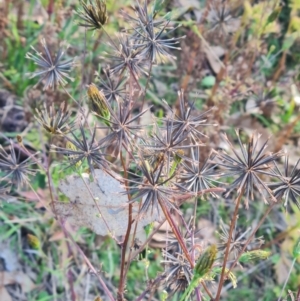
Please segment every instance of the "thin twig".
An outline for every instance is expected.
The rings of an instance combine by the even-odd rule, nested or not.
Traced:
[[[161,200],[159,200],[160,207],[161,207],[166,218],[171,227],[173,232],[177,239],[186,257],[186,258],[190,264],[191,268],[194,268],[194,264],[189,253],[182,237],[170,213]]]
[[[286,275],[286,279],[281,291],[280,295],[277,301],[281,301],[282,296],[286,287],[288,281],[290,277],[292,271],[294,267],[295,263],[297,259],[298,258],[294,258],[294,260],[293,260],[291,265],[287,276]]]
[[[267,211],[264,214],[260,221],[255,228],[249,237],[246,241],[242,249],[235,260],[231,266],[229,270],[226,274],[226,278],[232,270],[238,262],[238,261],[240,257],[244,252],[249,244],[253,238],[255,234],[262,224],[270,212],[276,204],[277,203],[272,203],[272,205],[268,207]]]
[[[230,227],[227,244],[226,245],[226,249],[225,251],[223,263],[221,275],[218,287],[216,298],[213,300],[218,301],[219,301],[221,294],[222,289],[225,278],[225,272],[227,260],[228,259],[231,242],[231,240],[235,224],[237,219],[240,202],[244,191],[244,189],[242,189],[237,198],[236,202],[235,209],[232,220],[231,221]]]
[[[126,250],[131,230],[132,218],[132,207],[133,207],[132,203],[129,203],[128,214],[128,219],[127,230],[125,236],[125,238],[122,244],[121,259],[120,280],[118,290],[118,300],[123,300],[123,294],[125,286],[125,277],[124,273],[126,261]],[[125,186],[128,187],[127,178],[127,171],[124,160],[123,159],[122,152],[120,152],[120,158],[124,171]],[[129,202],[130,200],[130,195],[128,194]],[[129,263],[130,262],[126,263],[129,264]]]
[[[103,288],[104,291],[106,295],[111,301],[115,301],[115,300],[110,291],[103,280],[102,279],[99,274],[95,269],[89,260],[85,255],[81,248],[80,248],[73,238],[66,230],[62,221],[60,219],[59,221],[62,228],[63,229],[65,229],[66,233],[66,234],[75,246],[84,259],[86,263],[89,267],[91,271],[95,274]]]

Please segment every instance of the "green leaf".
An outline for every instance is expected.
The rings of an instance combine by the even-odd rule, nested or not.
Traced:
[[[298,259],[300,256],[300,237],[294,247],[293,251],[293,255],[294,259]]]
[[[296,39],[296,36],[292,35],[289,35],[291,36],[285,37],[282,47],[282,51],[284,51],[290,48],[294,43]]]
[[[201,82],[201,86],[207,88],[213,87],[216,81],[216,78],[214,76],[210,75],[211,76],[207,76],[203,78]]]
[[[267,25],[275,21],[278,17],[281,11],[282,7],[278,6],[280,7],[275,8],[275,9],[268,17],[266,24]]]

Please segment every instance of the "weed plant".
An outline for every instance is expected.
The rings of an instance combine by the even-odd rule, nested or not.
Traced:
[[[299,159],[283,150],[291,134],[299,132],[298,93],[299,68],[288,65],[299,63],[299,54],[292,51],[299,42],[299,4],[295,1],[282,7],[275,1],[244,2],[230,1],[208,1],[197,9],[175,8],[164,14],[172,5],[158,1],[150,4],[137,1],[117,13],[111,5],[100,0],[89,0],[76,3],[74,17],[76,23],[69,21],[68,1],[60,14],[59,3],[48,1],[48,15],[53,17],[52,23],[40,27],[21,50],[22,39],[34,26],[28,20],[21,25],[23,4],[19,3],[16,26],[9,18],[10,4],[3,5],[0,29],[6,37],[6,44],[1,42],[3,87],[10,88],[22,96],[32,118],[26,129],[7,131],[4,121],[9,117],[6,105],[2,109],[0,159],[1,191],[1,236],[21,253],[40,287],[26,292],[26,300],[198,300],[235,300],[246,294],[252,294],[248,300],[299,300],[299,247],[299,208],[300,180]],[[279,261],[279,242],[285,238],[292,240],[291,265],[284,282],[276,281],[270,265]],[[14,66],[8,53],[15,42],[19,54],[28,59]],[[162,226],[167,227],[161,248],[155,249],[150,245]],[[275,219],[297,217],[296,223],[280,230]],[[177,94],[172,87],[172,66],[179,66]],[[198,70],[195,61],[209,65],[209,74]],[[26,86],[19,85],[18,75],[26,70]],[[165,100],[161,101],[159,86],[165,81]],[[292,104],[283,97],[284,88],[289,87]],[[206,237],[207,228],[219,229],[214,237]],[[198,220],[210,220],[210,226],[200,228]],[[113,26],[117,24],[116,13],[119,18],[119,33],[112,33]],[[280,114],[276,119],[286,123],[281,128],[271,117]],[[273,130],[273,137],[266,136],[266,126]],[[240,114],[236,120],[230,120],[232,111]],[[96,234],[101,234],[102,244],[98,246]],[[17,234],[24,240],[21,244],[13,238]],[[252,121],[250,126],[243,125],[243,118]],[[60,39],[67,39],[70,46],[59,43]],[[36,222],[22,218],[31,214]],[[192,100],[194,90],[198,100]],[[260,268],[265,270],[258,278]]]

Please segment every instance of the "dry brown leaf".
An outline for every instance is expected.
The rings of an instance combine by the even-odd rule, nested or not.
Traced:
[[[196,237],[208,244],[215,244],[218,242],[217,241],[214,234],[216,229],[212,222],[206,219],[199,219],[196,226],[197,232],[197,233]],[[166,243],[170,238],[174,237],[172,230],[167,221],[165,221],[158,231],[154,234],[152,239],[150,243],[150,246],[154,248],[164,248],[166,247]],[[160,224],[158,223],[154,223],[154,229]]]
[[[26,201],[36,202],[36,204],[35,208],[43,208],[47,206],[46,200],[50,198],[49,193],[45,190],[39,188],[36,192],[28,191],[24,191],[19,193],[20,195],[21,196],[26,199]]]
[[[165,248],[166,246],[166,242],[170,236],[171,234],[173,237],[173,233],[171,228],[168,222],[166,220],[161,226],[159,230],[153,236],[150,242],[150,246],[153,248]],[[155,224],[154,222],[154,229],[156,229],[159,225],[160,224],[156,222]]]
[[[221,69],[223,64],[220,59],[221,57],[225,55],[225,49],[220,46],[210,46],[208,47],[204,47],[204,51],[209,64],[215,74],[218,74]]]
[[[260,122],[254,117],[249,114],[243,114],[237,113],[236,115],[232,115],[228,121],[228,125],[233,127],[242,129],[250,136],[255,132],[260,134],[261,135],[261,139],[259,139],[258,143],[258,147],[262,147],[260,146],[267,140],[268,140],[271,135],[271,132],[267,129],[269,128],[264,128]],[[274,151],[274,141],[269,139],[268,148],[266,148],[270,151]]]
[[[57,232],[53,233],[49,239],[49,241],[57,241],[61,240],[65,238],[65,236],[63,232],[64,231],[55,231]]]
[[[292,261],[283,254],[281,254],[280,257],[279,261],[276,263],[275,268],[275,272],[278,285],[279,284],[283,284],[286,280],[288,276],[289,270],[292,263]]]
[[[9,272],[5,271],[1,271],[0,274],[0,287],[3,286],[17,283],[18,284],[21,286],[22,290],[23,293],[27,293],[34,289],[36,287],[35,286],[31,279],[24,273],[20,271]],[[6,299],[2,299],[0,300],[4,300]]]
[[[125,235],[128,223],[128,198],[125,191],[120,182],[110,175],[99,169],[95,169],[95,181],[91,181],[88,174],[82,174],[81,177],[77,175],[68,176],[66,180],[62,180],[59,185],[60,191],[66,195],[70,199],[70,203],[56,202],[54,206],[57,214],[67,219],[72,226],[77,227],[81,226],[88,227],[97,234],[103,236],[109,234],[115,236],[120,236]],[[144,226],[158,219],[158,215],[150,214],[145,216],[138,221],[137,231],[141,231]],[[135,203],[133,207],[133,220],[137,217],[139,204]],[[134,229],[134,223],[131,228]]]

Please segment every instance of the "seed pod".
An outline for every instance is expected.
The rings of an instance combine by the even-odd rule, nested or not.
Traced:
[[[89,105],[90,109],[96,113],[100,118],[103,118],[103,122],[108,126],[109,126],[110,112],[108,108],[104,94],[100,91],[98,89],[94,84],[90,84],[92,85],[89,85],[87,93],[89,98]]]
[[[195,269],[195,276],[196,274],[198,278],[201,277],[202,277],[209,272],[213,264],[216,259],[217,253],[217,247],[216,245],[212,245],[206,249],[204,253],[200,256],[196,264]]]
[[[242,257],[239,258],[239,262],[244,263],[251,261],[259,260],[259,259],[263,260],[267,259],[270,255],[271,253],[270,251],[258,250],[254,250],[252,251],[246,252],[240,256]]]
[[[31,247],[36,250],[38,250],[42,247],[41,246],[39,239],[36,236],[31,234],[27,234],[27,239],[30,246]]]

